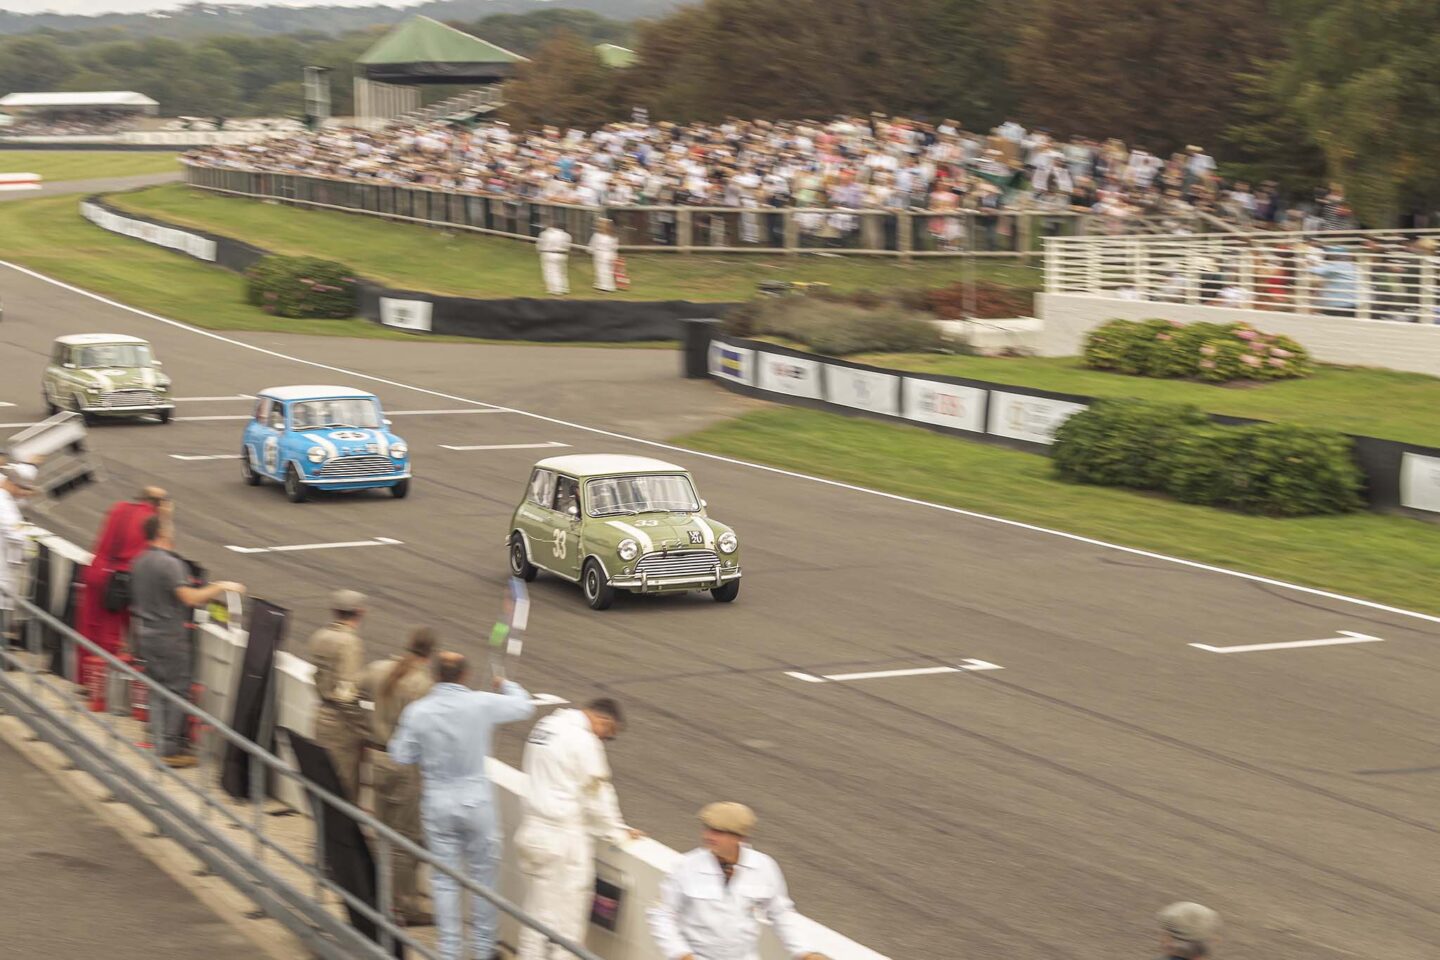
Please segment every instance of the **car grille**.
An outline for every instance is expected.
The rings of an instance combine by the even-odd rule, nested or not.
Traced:
[[[713,576],[718,560],[715,551],[673,551],[666,555],[655,553],[649,554],[641,558],[636,566],[636,574],[643,573],[649,577],[663,578],[689,576]]]
[[[332,459],[322,465],[316,476],[321,479],[340,479],[386,475],[396,472],[396,468],[390,459],[382,456],[351,456]]]
[[[153,391],[136,389],[107,392],[99,395],[97,406],[112,408],[151,406],[157,405],[160,401],[157,395]]]

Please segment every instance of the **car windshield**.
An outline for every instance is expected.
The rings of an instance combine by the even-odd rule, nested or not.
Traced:
[[[79,351],[78,364],[79,368],[130,368],[149,367],[152,362],[150,347],[144,344],[98,344],[84,347]]]
[[[291,416],[295,429],[335,428],[345,427],[375,429],[381,426],[380,415],[376,402],[369,398],[345,398],[305,401],[293,404]]]
[[[663,511],[694,512],[700,509],[689,476],[681,475],[655,475],[593,479],[586,483],[588,513],[593,517]]]

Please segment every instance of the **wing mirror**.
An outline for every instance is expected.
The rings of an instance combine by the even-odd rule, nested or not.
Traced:
[[[275,425],[274,429],[282,432],[288,429],[284,423],[280,423]]]
[[[75,369],[75,364],[71,362],[66,362],[61,365],[65,369]]]
[[[387,418],[382,421],[384,426],[388,427],[392,425],[392,420]]]
[[[157,359],[152,362],[152,366],[156,368],[163,368],[163,362]]]
[[[579,509],[577,505],[572,504],[567,506],[566,513],[572,521],[579,519]]]
[[[699,502],[701,509],[708,507],[708,501],[702,498]]]

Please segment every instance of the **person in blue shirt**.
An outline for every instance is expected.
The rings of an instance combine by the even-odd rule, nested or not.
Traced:
[[[1328,251],[1330,255],[1327,260],[1311,268],[1310,273],[1323,281],[1315,297],[1324,315],[1352,317],[1356,314],[1360,291],[1360,279],[1356,264],[1344,247],[1333,247]]]
[[[463,654],[448,652],[437,655],[434,667],[436,683],[428,694],[403,709],[387,750],[398,764],[420,764],[423,784],[421,818],[428,849],[452,870],[465,873],[473,882],[493,889],[501,856],[499,814],[486,769],[495,726],[528,719],[536,712],[530,696],[519,684],[495,678],[495,692],[475,691],[465,685],[469,667]],[[449,875],[436,870],[431,881],[440,955],[447,960],[462,960],[461,886]],[[497,908],[486,898],[471,896],[471,957],[482,960],[493,956],[498,920]]]

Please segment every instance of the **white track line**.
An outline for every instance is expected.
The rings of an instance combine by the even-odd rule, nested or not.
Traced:
[[[504,409],[466,409],[409,410],[387,411],[385,416],[425,416],[448,415],[471,415],[518,412]],[[181,422],[249,421],[254,417],[249,414],[233,414],[229,415],[174,416],[172,421]],[[39,422],[22,422],[20,423],[0,423],[0,428],[12,428],[19,429],[35,426]],[[355,376],[366,376],[360,373]]]
[[[285,545],[269,547],[245,547],[227,544],[227,549],[237,553],[248,554],[273,553],[345,548],[390,545],[399,545],[402,541],[386,537],[377,537],[367,540],[324,543]]]
[[[771,466],[641,438],[510,407],[504,407],[311,360],[250,344],[115,301],[8,261],[0,260],[1,266],[100,303],[200,336],[280,359],[486,409],[493,412],[508,412],[567,428],[809,482],[1023,530],[1136,556],[1346,603],[1440,625],[1440,617],[1281,580],[1114,543],[1054,529]]]
[[[980,660],[966,658],[957,665],[953,665],[873,671],[831,675],[817,675],[796,671],[786,671],[786,675],[799,680],[812,683],[839,682],[955,673],[971,671],[983,671],[1005,669],[999,665]]]
[[[439,444],[440,448],[452,451],[478,451],[561,448],[570,447],[569,443],[553,442],[539,443],[497,444],[489,445],[453,445]]]
[[[1382,638],[1371,636],[1350,631],[1338,631],[1342,636],[1323,639],[1226,646],[1220,647],[1191,642],[1190,646],[1207,652],[1219,654],[1229,654],[1327,646],[1377,642],[1384,642]]]
[[[197,455],[196,455],[170,454],[169,457],[177,460],[190,462],[199,461],[236,460],[241,458],[240,454]]]
[[[251,400],[256,398],[250,395],[238,395],[214,396],[188,397],[178,397],[172,398],[176,402],[214,402],[240,400]]]

